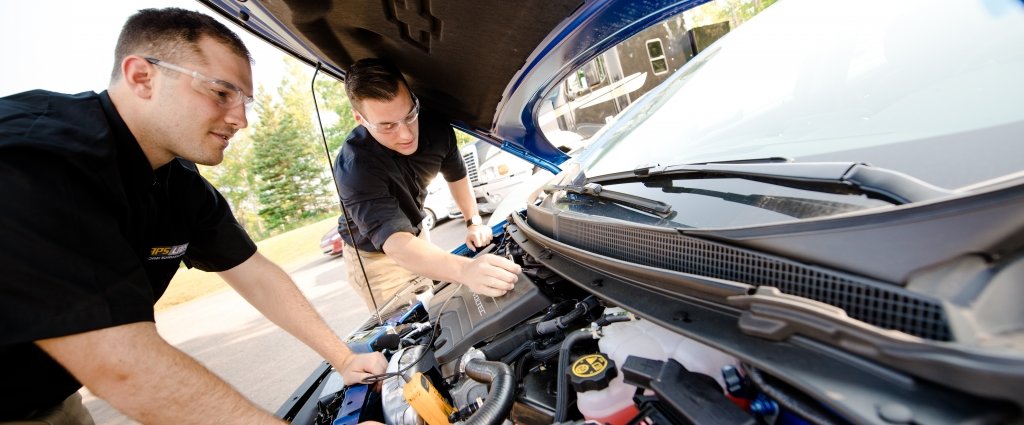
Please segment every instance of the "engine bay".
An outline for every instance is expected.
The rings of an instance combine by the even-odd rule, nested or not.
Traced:
[[[756,423],[758,418],[773,419],[780,410],[769,400],[756,398],[742,374],[738,359],[652,323],[584,291],[537,262],[507,234],[497,237],[490,253],[511,259],[524,268],[513,291],[499,298],[480,296],[457,284],[439,285],[424,294],[407,293],[404,300],[386,305],[381,322],[371,321],[346,340],[356,352],[382,351],[390,360],[386,375],[381,377],[378,395],[371,385],[343,386],[336,372],[324,375],[313,423],[338,425],[375,420],[389,424],[504,423],[540,424],[594,422],[616,424],[701,422],[700,418],[716,418],[715,422]],[[676,400],[692,410],[681,418],[657,395],[664,386],[685,386],[690,401]]]
[[[601,296],[601,278],[586,285],[556,272],[542,262],[552,254],[531,245],[515,225],[507,225],[503,234],[497,234],[489,252],[515,261],[523,270],[513,291],[497,298],[476,295],[460,284],[439,284],[427,290],[410,288],[381,309],[380,319],[373,318],[345,341],[356,352],[381,351],[389,360],[387,371],[370,384],[346,386],[328,364],[310,379],[303,408],[283,409],[277,414],[291,422],[339,425],[375,421],[391,424],[511,423],[524,424],[576,423],[623,424],[730,423],[754,424],[891,422],[907,412],[896,403],[879,407],[864,415],[846,415],[822,402],[825,393],[801,390],[789,384],[800,378],[793,372],[788,380],[773,376],[747,356],[742,359],[640,315],[636,304],[619,306],[612,300],[641,299],[640,294]],[[694,309],[692,318],[687,314],[672,318],[684,324],[698,320]],[[819,368],[814,360],[795,359],[805,369]],[[837,372],[847,376],[869,376],[854,369]],[[966,397],[958,402],[981,404]],[[757,353],[770,359],[772,351]]]

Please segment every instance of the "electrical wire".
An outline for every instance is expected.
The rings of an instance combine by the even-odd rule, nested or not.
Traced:
[[[438,334],[437,329],[442,315],[446,306],[456,293],[462,288],[463,284],[459,283],[457,287],[450,293],[437,311],[438,313],[433,325],[431,327],[431,335],[430,339],[426,345],[426,347],[414,361],[394,372],[388,372],[381,374],[369,376],[363,379],[363,383],[370,384],[385,380],[392,377],[400,376],[406,371],[421,361],[427,352],[431,350]]]
[[[374,314],[380,327],[384,325],[380,314],[380,310],[370,287],[369,280],[358,248],[355,242],[355,238],[352,231],[348,211],[342,198],[336,175],[333,173],[333,166],[334,162],[329,149],[316,97],[315,82],[323,63],[318,61],[311,82],[311,92],[318,124],[322,139],[324,150],[326,154],[328,162],[328,166],[341,207],[342,211],[346,221],[346,229],[349,234],[350,240],[353,241],[352,247],[355,252],[359,266],[367,286],[367,290],[370,296],[374,309]]]

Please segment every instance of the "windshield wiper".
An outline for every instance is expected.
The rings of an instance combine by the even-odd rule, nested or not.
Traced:
[[[677,187],[669,183],[661,187],[662,192],[677,194],[691,194],[711,197],[734,203],[743,204],[797,218],[808,218],[860,210],[864,207],[853,204],[815,199],[781,196],[771,195],[743,194],[695,188]]]
[[[727,162],[665,166],[645,166],[629,171],[588,178],[588,182],[602,184],[641,180],[656,176],[660,177],[669,176],[677,179],[698,178],[740,178],[808,190],[845,194],[857,193],[899,204],[924,201],[950,195],[949,191],[902,173],[861,163],[842,162],[791,163],[771,161],[762,163]]]
[[[671,205],[663,202],[647,198],[614,191],[606,190],[599,184],[595,183],[588,183],[582,186],[572,185],[563,186],[561,185],[551,185],[545,186],[544,191],[549,193],[555,191],[562,191],[591,197],[606,200],[623,205],[664,218],[670,215],[672,211]]]

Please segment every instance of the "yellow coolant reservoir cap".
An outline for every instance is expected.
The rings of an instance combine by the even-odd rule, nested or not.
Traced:
[[[441,395],[433,386],[430,381],[424,374],[418,372],[413,375],[408,383],[403,387],[403,395],[405,399],[409,404],[426,423],[430,425],[450,425],[449,417],[455,410]]]
[[[600,390],[606,388],[611,380],[617,376],[617,371],[615,367],[615,363],[602,353],[584,355],[572,363],[571,370],[570,379],[573,386],[577,392],[582,392],[596,390]]]

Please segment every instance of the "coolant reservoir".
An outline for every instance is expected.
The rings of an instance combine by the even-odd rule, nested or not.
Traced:
[[[664,361],[672,357],[690,371],[706,374],[714,378],[724,388],[721,370],[725,365],[737,365],[738,361],[733,357],[713,348],[663,328],[645,320],[636,320],[627,322],[612,323],[603,328],[603,336],[599,341],[599,348],[620,368],[625,362],[629,355]],[[620,369],[618,376],[611,381],[608,387],[602,390],[581,392],[577,394],[577,406],[586,419],[614,425],[625,424],[639,412],[632,400],[636,387],[625,384]],[[612,313],[620,309],[607,309],[605,313]]]

